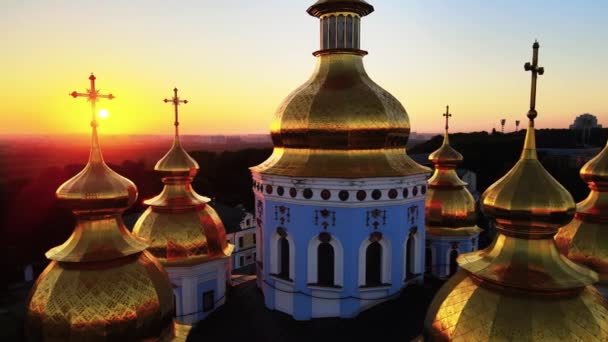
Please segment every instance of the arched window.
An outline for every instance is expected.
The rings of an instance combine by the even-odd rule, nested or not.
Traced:
[[[426,272],[430,274],[432,271],[432,250],[430,246],[427,246],[425,250],[425,268]]]
[[[382,247],[378,241],[374,241],[367,247],[366,254],[366,265],[365,280],[366,286],[376,286],[382,284],[382,276],[381,272],[382,266]]]
[[[406,279],[407,279],[411,278],[414,274],[415,268],[414,269],[415,261],[415,237],[411,234],[410,234],[407,241],[406,246],[407,250],[406,251],[406,261],[405,259],[406,267]]]
[[[454,249],[453,248],[450,252],[450,268],[449,275],[451,276],[456,273],[457,269],[458,271],[458,265],[457,260],[458,254],[459,256],[458,250]]]
[[[328,242],[323,242],[318,246],[317,253],[317,270],[318,272],[317,277],[317,281],[319,285],[326,286],[334,286],[334,265],[335,259],[333,246]]]
[[[278,276],[282,278],[289,279],[290,273],[290,247],[287,238],[283,236],[278,240],[278,244],[279,264],[278,270],[279,270]]]

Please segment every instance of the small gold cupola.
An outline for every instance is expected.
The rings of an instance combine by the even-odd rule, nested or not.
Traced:
[[[149,251],[154,255],[166,266],[191,265],[218,258],[231,256],[233,245],[227,243],[224,225],[214,209],[208,204],[209,199],[196,193],[191,184],[199,169],[199,165],[183,148],[180,142],[178,108],[181,104],[187,104],[188,100],[181,100],[178,96],[178,89],[174,87],[174,95],[172,99],[165,99],[164,103],[171,103],[174,108],[175,118],[174,122],[175,130],[173,145],[164,157],[160,159],[154,169],[161,174],[164,187],[161,193],[155,197],[143,202],[149,206],[145,212],[140,216],[133,229],[134,234],[150,241]]]
[[[427,235],[447,236],[452,235],[470,236],[478,234],[482,230],[476,226],[475,200],[466,187],[467,183],[461,180],[456,171],[457,166],[463,161],[463,156],[450,145],[449,138],[449,119],[452,115],[449,111],[449,106],[446,106],[445,121],[445,131],[443,143],[439,149],[430,154],[428,158],[435,166],[435,170],[432,176],[428,181],[428,190],[425,203],[426,231]]]
[[[588,185],[590,192],[587,198],[578,204],[574,220],[567,225],[561,228],[555,238],[558,247],[562,253],[572,260],[585,265],[599,273],[599,284],[603,288],[608,287],[608,166],[608,144],[600,153],[584,165],[580,171],[580,176]]]
[[[270,158],[260,165],[253,167],[251,171],[280,176],[334,178],[358,178],[404,176],[430,173],[429,169],[418,164],[408,157],[405,150],[410,131],[410,125],[407,112],[398,100],[370,79],[364,68],[363,57],[368,53],[360,48],[361,18],[373,12],[374,7],[362,0],[319,0],[308,9],[308,13],[320,20],[320,49],[312,54],[317,58],[317,68],[308,81],[289,95],[278,108],[271,126],[271,135],[275,149]]]
[[[487,249],[458,256],[458,263],[461,269],[441,288],[432,302],[427,313],[423,332],[425,341],[441,341],[464,340],[486,341],[503,340],[508,341],[557,340],[608,341],[608,304],[591,285],[598,280],[597,274],[591,270],[572,262],[558,253],[553,237],[559,228],[571,220],[574,213],[574,201],[568,192],[545,170],[536,157],[534,121],[537,115],[535,105],[537,76],[543,74],[544,69],[538,66],[538,53],[539,45],[536,41],[533,46],[533,62],[525,64],[525,69],[532,72],[532,86],[528,129],[521,157],[512,170],[485,191],[481,199],[483,212],[496,221],[497,237]]]
[[[115,173],[104,163],[98,139],[95,104],[100,98],[113,99],[113,95],[101,95],[95,87],[95,75],[90,75],[91,86],[86,93],[71,92],[72,97],[86,97],[92,105],[92,130],[91,151],[87,165],[81,172],[60,186],[56,193],[58,200],[71,209],[76,217],[76,226],[71,236],[63,245],[53,248],[46,253],[51,262],[33,285],[27,305],[25,334],[28,340],[71,341],[125,341],[144,340],[165,341],[172,340],[175,336],[173,293],[167,274],[158,261],[146,250],[147,242],[132,235],[123,224],[121,214],[137,199],[137,189],[131,181]]]

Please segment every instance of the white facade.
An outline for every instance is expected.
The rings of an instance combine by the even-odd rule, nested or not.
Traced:
[[[232,270],[250,265],[255,263],[256,257],[256,234],[255,219],[252,213],[247,212],[239,224],[240,230],[233,233],[225,234],[229,243],[234,244],[235,247],[232,254]]]
[[[205,318],[218,307],[224,304],[225,299],[227,276],[226,270],[230,268],[230,257],[224,257],[215,260],[202,263],[197,265],[176,267],[165,266],[165,270],[168,272],[169,278],[174,287],[174,295],[176,310],[176,318],[179,322],[187,324],[192,324]]]

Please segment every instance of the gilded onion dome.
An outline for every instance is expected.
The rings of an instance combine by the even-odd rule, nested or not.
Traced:
[[[534,137],[535,97],[537,74],[543,74],[543,69],[537,66],[539,44],[535,42],[533,64],[526,64],[526,70],[531,70],[533,83],[530,109],[528,116],[530,120],[521,158],[510,172],[486,190],[481,199],[484,213],[496,220],[497,235],[491,246],[486,249],[458,256],[458,263],[461,269],[442,287],[430,305],[424,325],[424,339],[430,341],[468,340],[473,341],[561,341],[608,341],[608,304],[591,284],[597,281],[596,273],[571,261],[559,254],[552,238],[558,228],[571,220],[574,212],[574,202],[568,192],[545,170],[537,159]]]
[[[308,13],[321,19],[321,49],[312,54],[317,58],[316,69],[308,81],[289,95],[278,108],[271,126],[271,134],[274,146],[273,155],[262,164],[251,169],[257,172],[275,175],[301,177],[353,178],[402,176],[427,173],[429,169],[417,164],[407,156],[405,149],[410,130],[409,118],[404,108],[398,100],[371,80],[364,69],[363,56],[368,53],[360,49],[360,19],[374,10],[366,1],[320,0],[308,9]]]
[[[98,142],[96,119],[93,113],[91,151],[87,165],[81,172],[60,186],[56,193],[58,200],[71,209],[76,217],[76,226],[71,236],[63,245],[53,248],[46,253],[51,262],[37,280],[31,290],[27,307],[25,332],[29,340],[75,341],[88,340],[102,341],[135,340],[172,340],[175,334],[173,321],[174,309],[172,289],[167,275],[160,263],[146,250],[147,242],[133,236],[123,224],[121,214],[136,201],[137,189],[132,182],[111,170],[104,162]],[[95,102],[94,76],[90,75],[92,86],[88,94],[94,110]]]
[[[475,200],[466,187],[466,183],[459,178],[456,172],[456,168],[463,160],[462,155],[449,144],[448,119],[451,115],[448,106],[445,115],[446,119],[445,133],[443,143],[439,149],[430,154],[428,158],[435,166],[434,174],[428,181],[428,191],[426,196],[425,207],[426,233],[430,235],[445,236],[470,236],[478,234],[481,230],[476,225]]]
[[[574,220],[567,225],[561,228],[555,238],[558,247],[562,253],[572,260],[585,265],[598,273],[601,285],[608,286],[608,236],[607,232],[608,224],[608,145],[598,155],[583,166],[580,172],[581,177],[589,186],[590,192],[587,198],[578,204]]]
[[[215,210],[208,204],[209,199],[196,193],[191,184],[199,169],[199,165],[181,146],[178,129],[177,110],[180,101],[177,95],[177,89],[174,89],[175,95],[172,101],[176,109],[175,133],[172,147],[156,165],[154,170],[161,174],[164,187],[161,193],[157,196],[143,202],[149,206],[136,223],[133,229],[134,234],[150,241],[149,251],[165,266],[184,266],[197,264],[205,261],[231,256],[233,245],[227,243],[224,225]]]

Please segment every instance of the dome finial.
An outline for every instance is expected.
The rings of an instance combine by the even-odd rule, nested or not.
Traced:
[[[179,138],[179,133],[178,129],[179,123],[179,106],[182,104],[187,104],[189,100],[181,100],[178,95],[178,90],[175,86],[173,90],[174,94],[173,97],[169,99],[165,98],[163,101],[166,103],[171,103],[174,108],[174,120],[175,132],[173,145],[169,151],[156,163],[155,170],[158,171],[172,173],[185,173],[193,178],[199,168],[198,163],[182,148]]]
[[[452,115],[449,111],[449,105],[446,105],[446,112],[441,115],[445,117],[445,131],[444,140],[443,144],[449,144],[448,129],[449,131],[449,118],[453,116]]]
[[[187,104],[189,100],[181,100],[178,95],[178,89],[174,86],[173,93],[174,91],[174,96],[170,99],[165,98],[163,101],[166,103],[171,103],[174,107],[174,114],[175,138],[179,140],[179,134],[178,130],[179,122],[179,115],[178,108],[180,104]]]

